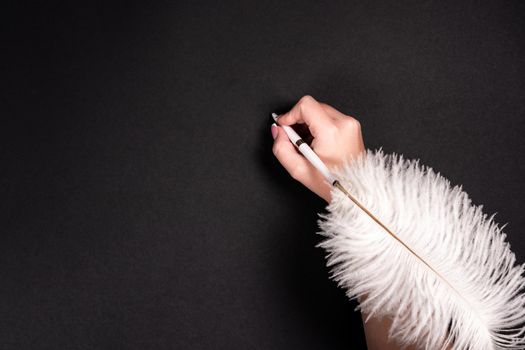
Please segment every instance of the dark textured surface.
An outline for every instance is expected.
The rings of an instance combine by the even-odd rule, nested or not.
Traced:
[[[323,252],[316,247],[317,213],[324,211],[324,203],[289,178],[271,154],[270,111],[284,111],[303,94],[310,94],[361,120],[367,146],[418,158],[464,188],[489,213],[498,212],[497,222],[507,223],[508,238],[521,263],[525,261],[524,206],[525,61],[524,8],[520,1],[448,4],[439,1],[378,3],[343,1],[323,5],[313,2],[238,2],[214,4],[196,1],[148,4],[36,4],[2,10],[2,114],[0,245],[0,349],[363,349],[364,343],[360,318],[341,290],[329,280]]]

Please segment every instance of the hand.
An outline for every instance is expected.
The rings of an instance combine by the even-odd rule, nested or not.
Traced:
[[[365,150],[359,122],[355,118],[345,115],[329,105],[317,102],[313,97],[307,95],[301,98],[290,111],[279,116],[278,121],[279,125],[305,124],[313,138],[310,146],[329,168],[342,165],[345,159],[352,159]],[[276,157],[292,177],[304,185],[329,203],[331,199],[331,188],[323,177],[295,147],[289,140],[284,130],[278,126],[272,126],[272,134],[274,138],[273,152]]]

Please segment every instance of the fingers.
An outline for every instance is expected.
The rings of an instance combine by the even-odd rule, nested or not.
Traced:
[[[299,153],[289,139],[282,127],[274,126],[271,128],[276,128],[277,132],[272,151],[278,160],[293,178],[301,182],[302,182],[305,173],[310,170],[311,165],[307,162],[309,161]]]
[[[321,104],[308,94],[300,99],[296,105],[288,112],[280,116],[278,119],[279,124],[284,125],[292,125],[298,123],[305,123],[307,124],[311,134],[315,137],[319,135],[328,127],[333,127],[333,120],[327,113]]]

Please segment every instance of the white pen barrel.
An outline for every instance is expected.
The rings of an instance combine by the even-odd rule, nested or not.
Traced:
[[[298,148],[303,155],[309,160],[316,169],[320,171],[323,176],[329,181],[330,185],[333,185],[335,178],[332,176],[330,171],[318,156],[306,143],[302,143]]]

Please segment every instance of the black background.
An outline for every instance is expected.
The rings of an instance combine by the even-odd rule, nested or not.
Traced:
[[[316,247],[317,213],[324,211],[325,203],[290,178],[271,154],[270,111],[284,112],[307,93],[361,120],[366,146],[417,158],[460,185],[503,225],[520,264],[525,261],[523,200],[525,87],[524,6],[518,1],[445,3],[441,1],[387,2],[332,1],[324,4],[311,1],[208,2],[191,1],[146,3],[39,3],[5,7],[2,12],[1,185],[0,298],[0,349],[361,349],[365,346],[360,317],[341,289],[329,280],[323,251]]]

